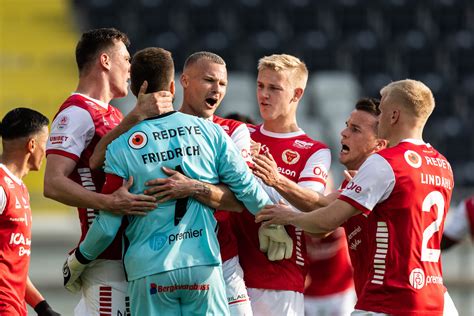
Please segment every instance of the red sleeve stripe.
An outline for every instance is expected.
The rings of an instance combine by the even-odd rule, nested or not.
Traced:
[[[76,155],[62,150],[55,149],[51,149],[46,151],[46,156],[50,154],[54,154],[63,156],[71,159],[77,162],[81,158]]]
[[[308,181],[312,181],[322,183],[324,185],[326,185],[326,180],[325,180],[321,178],[313,177],[315,178],[311,177],[303,177],[298,180],[298,182]]]
[[[368,209],[359,203],[352,199],[344,195],[341,195],[337,198],[343,201],[348,203],[354,207],[359,210],[366,215],[369,215],[371,212],[372,211]]]

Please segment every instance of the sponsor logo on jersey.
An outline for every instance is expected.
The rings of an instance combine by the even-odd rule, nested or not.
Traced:
[[[359,185],[353,182],[351,182],[346,186],[346,190],[352,190],[357,193],[360,193],[362,191],[362,187]]]
[[[423,270],[419,268],[416,268],[411,271],[409,278],[410,285],[415,289],[420,289],[424,287],[425,283],[425,274]]]
[[[293,146],[299,148],[304,149],[308,149],[310,148],[315,144],[307,142],[300,140],[295,140],[293,144]]]
[[[296,177],[296,172],[292,170],[284,168],[278,167],[277,166],[277,171],[281,174],[293,177]]]
[[[253,133],[257,130],[256,129],[247,125],[247,127],[249,131],[249,133]]]
[[[328,173],[326,172],[324,167],[320,166],[316,166],[313,170],[314,175],[325,180],[327,179],[328,175]]]
[[[417,153],[416,152],[411,150],[407,150],[404,154],[404,157],[406,161],[410,166],[414,168],[418,168],[421,166],[422,162],[421,156]]]
[[[12,188],[16,188],[15,187],[13,180],[6,176],[4,176],[4,180],[8,187],[9,188],[14,189]]]
[[[62,115],[59,119],[57,127],[59,128],[57,129],[62,129],[66,128],[69,123],[70,120],[68,115]]]
[[[227,297],[228,303],[229,304],[231,305],[234,304],[249,301],[248,295],[244,293],[240,294],[235,295],[237,296],[233,296]]]
[[[162,233],[155,234],[150,238],[149,243],[150,248],[154,250],[154,251],[158,251],[163,248],[166,244],[170,245],[175,242],[182,241],[182,240],[198,238],[202,237],[203,229],[190,229],[186,231],[174,234],[167,235]]]
[[[221,125],[222,129],[227,132],[228,131],[230,130],[229,126],[225,125]]]
[[[167,239],[168,241],[168,236],[165,234],[161,233],[157,233],[150,237],[149,244],[150,248],[156,251],[160,250],[166,243]]]
[[[284,150],[282,154],[282,158],[285,163],[291,165],[295,164],[298,162],[300,158],[300,154],[298,152],[288,149],[286,150]]]
[[[22,207],[22,206],[17,197],[15,196],[16,201],[15,204],[15,208],[17,209],[21,209]]]
[[[139,131],[135,132],[129,137],[128,143],[130,147],[137,150],[143,148],[147,143],[148,139],[147,135],[143,132]]]
[[[173,292],[178,290],[197,291],[208,291],[210,288],[210,284],[205,283],[201,284],[193,283],[195,284],[181,284],[169,285],[165,286],[154,283],[150,283],[150,295],[154,295],[158,293],[167,292],[173,293]]]
[[[49,140],[52,145],[58,144],[62,144],[66,142],[69,138],[68,136],[62,135],[58,135],[56,136],[51,136],[50,135]]]

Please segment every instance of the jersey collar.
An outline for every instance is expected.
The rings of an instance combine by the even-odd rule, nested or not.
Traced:
[[[264,125],[262,124],[260,127],[260,131],[263,135],[275,138],[290,138],[300,136],[305,134],[305,132],[301,129],[295,132],[283,133],[278,133],[269,131],[264,129]]]
[[[409,138],[405,139],[404,139],[399,142],[407,142],[411,143],[415,145],[424,145],[428,147],[432,147],[431,146],[429,143],[425,143],[422,139],[418,139]]]
[[[81,93],[75,92],[71,94],[74,95],[79,95],[97,104],[101,107],[105,109],[106,111],[108,108],[108,104],[99,100],[95,99]]]
[[[0,168],[4,170],[7,175],[19,185],[22,185],[23,183],[21,179],[16,176],[4,165],[0,163]]]

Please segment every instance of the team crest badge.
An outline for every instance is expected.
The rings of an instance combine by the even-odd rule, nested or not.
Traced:
[[[70,120],[68,115],[63,115],[59,120],[58,125],[58,129],[62,129],[66,128],[69,123]]]
[[[140,149],[144,147],[147,143],[148,139],[146,134],[143,132],[139,131],[134,133],[129,137],[128,143],[131,148],[136,149]]]
[[[404,157],[406,161],[410,166],[414,168],[418,168],[421,166],[422,162],[421,156],[417,153],[414,151],[408,150],[404,153]]]
[[[284,151],[283,150],[282,157],[283,161],[287,164],[291,165],[296,164],[299,160],[300,159],[300,155],[298,152],[288,149]]]

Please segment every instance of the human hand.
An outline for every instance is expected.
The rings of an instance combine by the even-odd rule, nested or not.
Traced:
[[[260,246],[260,250],[267,253],[267,256],[270,261],[276,261],[291,258],[293,249],[293,242],[292,238],[288,235],[284,227],[280,225],[271,225],[266,227],[262,226],[258,229],[258,234]]]
[[[255,219],[256,223],[262,222],[262,227],[267,227],[271,225],[291,225],[293,219],[300,214],[293,209],[293,208],[288,205],[281,202],[278,204],[265,206],[260,212],[256,214]]]
[[[87,266],[87,265],[80,262],[77,258],[76,253],[80,249],[76,249],[73,253],[69,255],[65,262],[63,266],[63,272],[64,286],[69,292],[76,293],[80,291],[82,287],[81,275]]]
[[[343,172],[345,179],[349,182],[351,181],[353,177],[357,174],[357,170],[344,170]]]
[[[261,143],[257,142],[256,142],[251,139],[250,142],[250,150],[251,156],[255,156],[259,154],[261,147]]]
[[[122,215],[139,215],[143,216],[147,214],[146,210],[147,211],[154,210],[157,206],[155,197],[143,194],[133,194],[129,192],[129,190],[133,184],[133,178],[131,175],[126,183],[110,195],[106,195],[109,200],[108,206],[105,210],[115,214]]]
[[[166,178],[159,178],[145,182],[147,183],[144,184],[151,187],[144,191],[145,194],[150,195],[156,197],[158,203],[163,203],[170,200],[174,200],[188,197],[193,195],[195,186],[198,182],[173,169],[162,167],[164,173],[170,177]]]
[[[133,110],[140,119],[141,120],[151,117],[163,114],[174,110],[172,102],[173,102],[173,95],[168,91],[160,91],[152,93],[146,93],[148,85],[148,81],[144,81],[139,91],[137,98],[137,104]]]
[[[265,152],[264,154],[260,154],[253,157],[254,165],[252,169],[254,174],[261,179],[267,185],[271,187],[275,187],[279,183],[281,175],[278,171],[278,167],[275,161],[272,156],[269,152]]]

